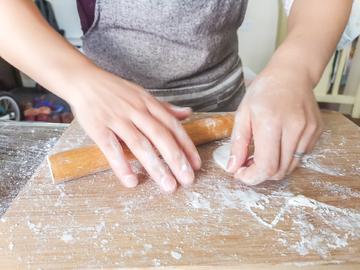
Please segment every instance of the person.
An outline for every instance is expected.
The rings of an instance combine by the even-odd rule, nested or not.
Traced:
[[[179,184],[189,187],[194,181],[194,170],[201,168],[201,161],[196,149],[178,120],[188,117],[191,113],[190,107],[197,111],[236,111],[236,117],[232,138],[232,149],[227,171],[244,183],[254,185],[267,180],[277,180],[292,172],[304,153],[310,153],[322,133],[322,120],[313,91],[338,43],[348,21],[351,8],[352,0],[295,0],[292,5],[288,20],[287,38],[276,51],[268,64],[245,93],[241,64],[237,49],[237,30],[244,18],[248,0],[230,0],[226,1],[206,0],[191,1],[179,0],[160,1],[146,0],[116,0],[78,1],[83,20],[93,19],[83,38],[84,56],[47,24],[31,0],[0,0],[0,56],[30,76],[46,88],[67,101],[71,105],[80,124],[104,153],[116,175],[126,187],[135,187],[138,183],[137,177],[126,160],[119,143],[119,138],[125,142],[157,184],[166,192],[173,192]],[[252,165],[244,166],[252,137],[256,146]],[[152,144],[157,148],[168,165],[169,169],[154,152]],[[83,6],[87,2],[96,6],[92,11]]]

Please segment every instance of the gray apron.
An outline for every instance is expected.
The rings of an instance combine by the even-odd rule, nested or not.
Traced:
[[[235,111],[240,102],[245,90],[241,61],[238,56],[238,47],[237,30],[240,26],[244,18],[248,0],[117,0],[97,0],[94,23],[87,33],[83,37],[83,46],[85,54],[98,66],[120,77],[135,83],[143,87],[159,100],[182,106],[190,106],[196,111]]]

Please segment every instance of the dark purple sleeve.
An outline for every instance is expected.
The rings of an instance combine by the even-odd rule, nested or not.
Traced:
[[[95,8],[96,0],[77,0],[77,6],[83,32],[85,35],[92,25],[94,21],[95,13]]]

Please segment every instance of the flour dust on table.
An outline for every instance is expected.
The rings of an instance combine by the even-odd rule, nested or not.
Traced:
[[[164,193],[150,178],[139,162],[131,163],[133,171],[138,174],[139,186],[133,189],[126,189],[110,170],[57,185],[53,184],[47,163],[43,162],[0,221],[0,269],[26,268],[33,269],[45,268],[64,269],[101,269],[155,267],[175,267],[187,269],[198,266],[209,266],[220,269],[241,268],[251,265],[257,268],[269,269],[272,265],[299,266],[337,263],[360,264],[360,188],[358,172],[360,156],[360,130],[347,123],[340,114],[322,112],[326,131],[312,154],[291,175],[280,181],[267,181],[255,186],[246,186],[218,166],[212,155],[219,147],[230,145],[231,138],[227,138],[198,146],[199,154],[203,162],[202,168],[196,172],[196,182],[189,188],[180,187],[172,194]],[[84,134],[75,120],[50,153],[53,154],[70,148],[94,144]],[[340,269],[348,269],[342,264]]]

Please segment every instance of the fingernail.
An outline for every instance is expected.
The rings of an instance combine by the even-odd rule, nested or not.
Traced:
[[[198,153],[196,152],[193,157],[193,158],[195,165],[195,169],[200,169],[202,164],[201,158],[200,157]]]
[[[227,166],[226,171],[229,172],[234,166],[236,162],[236,156],[232,156],[234,155],[230,156]]]
[[[239,174],[240,173],[248,167],[242,167],[235,173]]]
[[[253,159],[254,157],[254,155],[252,155],[248,157],[247,160]]]
[[[138,182],[138,180],[136,176],[132,175],[128,175],[124,177],[124,186],[129,187],[127,188],[132,188],[137,186]]]
[[[173,111],[177,112],[192,111],[192,108],[190,107],[180,107],[173,105],[172,108]]]
[[[163,177],[161,181],[161,183],[163,187],[163,189],[167,192],[174,191],[176,188],[176,184],[175,180],[172,179],[167,177]]]
[[[181,173],[181,184],[182,182],[184,186],[189,186],[193,183],[194,179],[195,175],[194,177],[194,172],[191,170],[182,170]]]

